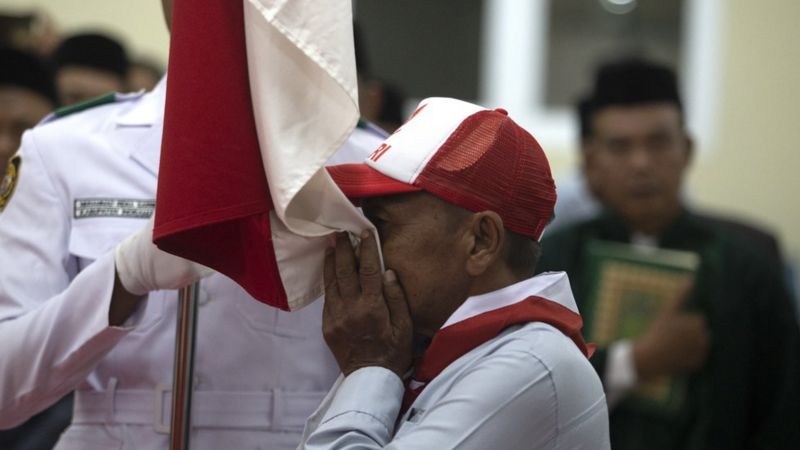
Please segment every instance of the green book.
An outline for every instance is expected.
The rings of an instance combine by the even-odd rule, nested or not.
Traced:
[[[674,298],[694,276],[700,264],[700,256],[693,252],[671,250],[595,240],[589,244],[586,255],[589,278],[588,295],[582,313],[585,323],[585,331],[589,341],[603,348],[618,340],[628,338],[635,339],[645,332],[664,304]],[[671,413],[683,405],[686,389],[684,377],[663,377],[637,387],[620,406],[655,412]]]

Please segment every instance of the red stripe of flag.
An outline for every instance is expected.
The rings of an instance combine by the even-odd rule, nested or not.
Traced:
[[[261,159],[249,88],[242,0],[205,0],[200,2],[174,0],[166,105],[155,218],[154,241],[163,250],[206,265],[233,279],[258,300],[288,310],[285,293],[278,270],[270,231],[269,212],[273,207]]]

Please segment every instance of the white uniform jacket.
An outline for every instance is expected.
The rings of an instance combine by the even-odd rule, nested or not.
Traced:
[[[76,388],[74,423],[62,436],[57,449],[167,449],[176,315],[176,291],[153,292],[123,327],[109,327],[108,310],[114,279],[113,246],[143,226],[153,210],[162,130],[165,83],[164,79],[151,94],[119,96],[116,102],[45,123],[23,135],[17,184],[0,218],[0,429],[17,425]],[[295,448],[307,416],[316,408],[340,371],[321,337],[321,301],[291,315],[257,302],[225,276],[214,275],[201,282],[193,408],[192,449],[247,448]],[[351,149],[350,162],[362,161],[385,137],[377,134],[365,138],[361,129],[360,146]]]
[[[319,409],[308,421],[301,448],[310,450],[355,449],[503,449],[576,449],[599,450],[609,448],[608,414],[601,383],[594,369],[572,340],[551,325],[537,321],[506,328],[501,334],[470,351],[449,365],[429,383],[405,413],[398,418],[405,385],[395,373],[380,367],[362,368],[339,380]],[[565,273],[552,273],[538,276],[490,293],[468,298],[453,314],[446,326],[506,304],[511,300],[537,295],[554,300],[566,300],[576,310]]]

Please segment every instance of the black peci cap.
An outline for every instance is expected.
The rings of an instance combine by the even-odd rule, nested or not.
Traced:
[[[627,58],[608,63],[601,66],[596,73],[593,92],[578,103],[579,118],[581,123],[581,135],[585,137],[590,133],[589,124],[592,114],[601,108],[617,105],[633,105],[645,103],[661,102],[674,103],[682,112],[682,105],[675,73],[670,67],[638,58]]]
[[[123,46],[117,41],[107,36],[96,33],[86,33],[71,36],[65,39],[54,52],[53,59],[56,69],[71,65],[84,66],[107,71],[124,78],[127,74],[129,66],[129,59]]]

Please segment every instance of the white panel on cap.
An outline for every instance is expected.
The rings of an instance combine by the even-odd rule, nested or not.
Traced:
[[[383,142],[390,147],[382,153],[374,156],[377,162],[369,158],[364,162],[385,175],[402,182],[409,184],[413,184],[419,174],[430,159],[464,119],[485,108],[466,102],[450,98],[429,98],[419,102],[418,113],[390,136]]]

